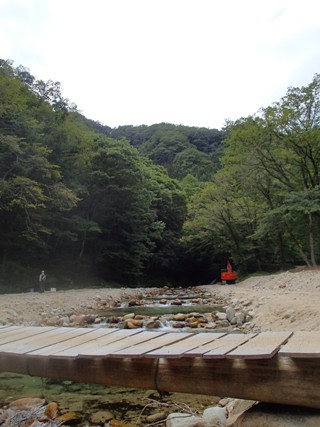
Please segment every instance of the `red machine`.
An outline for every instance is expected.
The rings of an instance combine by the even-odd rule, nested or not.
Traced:
[[[238,277],[237,273],[232,270],[232,266],[230,262],[231,261],[228,261],[227,266],[227,270],[225,271],[221,271],[221,280],[226,282],[228,284],[234,284],[236,280]]]

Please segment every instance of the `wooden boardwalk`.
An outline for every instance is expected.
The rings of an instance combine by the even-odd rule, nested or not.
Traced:
[[[266,332],[255,334],[230,334],[206,332],[199,333],[133,330],[98,328],[42,327],[0,326],[0,371],[19,373],[64,380],[128,387],[136,387],[171,392],[180,392],[235,397],[284,404],[299,405],[320,408],[320,332]]]

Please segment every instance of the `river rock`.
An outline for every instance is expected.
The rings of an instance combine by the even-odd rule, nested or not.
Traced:
[[[125,321],[129,319],[134,319],[135,317],[135,313],[129,313],[123,316],[123,320]]]
[[[195,322],[189,322],[187,326],[190,328],[198,328],[199,322],[197,321],[193,321]]]
[[[108,424],[107,423],[108,427],[132,427],[132,425],[125,422],[121,420],[115,419],[111,419],[113,420],[110,420]]]
[[[187,315],[182,313],[177,313],[179,314],[174,315],[172,319],[176,321],[185,321],[187,317]]]
[[[173,413],[169,414],[166,420],[166,427],[207,427],[201,417],[188,414],[184,413]]]
[[[182,301],[178,299],[174,300],[171,302],[171,305],[173,305],[177,306],[182,305]]]
[[[55,315],[43,320],[44,322],[47,326],[61,326],[62,324],[63,323],[58,315]]]
[[[178,322],[173,322],[172,325],[173,328],[183,328],[185,327],[185,323],[184,322],[180,322],[176,321]]]
[[[119,300],[115,301],[114,302],[113,307],[117,308],[120,307],[121,307],[121,301]]]
[[[223,398],[221,399],[220,399],[218,403],[219,405],[224,407],[230,403],[230,398]]]
[[[320,427],[320,416],[319,411],[307,408],[267,404],[259,403],[237,417],[230,417],[227,426],[230,427],[260,427],[264,426],[271,427]]]
[[[227,314],[223,312],[215,312],[217,313],[213,313],[213,319],[216,320],[227,320]]]
[[[237,316],[236,316],[239,324],[240,323],[242,324],[246,322],[246,313],[242,311],[241,310],[238,314],[237,312]]]
[[[127,328],[130,329],[134,329],[141,328],[143,325],[143,321],[141,320],[132,319],[128,319],[126,322],[127,324]]]
[[[130,307],[139,306],[143,305],[143,302],[136,300],[131,300],[128,302],[128,306]]]
[[[248,317],[253,318],[255,315],[255,311],[251,310],[247,312],[247,316],[250,316]]]
[[[145,323],[145,328],[149,330],[155,329],[159,329],[159,328],[163,327],[163,325],[159,319],[155,319],[157,320],[151,320]]]
[[[150,423],[154,423],[159,421],[165,419],[166,415],[165,412],[158,412],[160,413],[155,413],[147,417],[147,422]]]
[[[102,425],[107,422],[113,419],[114,417],[114,416],[111,412],[107,411],[100,411],[93,413],[90,417],[90,422],[95,425]]]
[[[39,398],[35,398],[29,397],[31,398],[26,397],[28,398],[21,398],[14,401],[10,403],[9,404],[8,406],[17,410],[24,411],[28,411],[26,410],[32,411],[30,410],[35,411],[41,407],[45,404],[45,399]]]
[[[94,324],[96,319],[96,317],[91,315],[85,315],[84,320],[85,324]]]
[[[212,323],[209,323],[205,325],[205,329],[215,329],[217,326],[218,325],[214,322],[210,322]]]
[[[70,327],[71,326],[76,326],[83,325],[85,324],[85,320],[86,316],[83,314],[72,314],[69,318]]]
[[[227,320],[231,323],[235,316],[235,311],[233,307],[227,307],[226,312],[226,316]]]
[[[230,325],[228,321],[226,320],[217,320],[216,322],[217,326],[224,328],[228,328]]]
[[[224,407],[214,406],[213,407],[209,407],[204,410],[203,415],[203,419],[207,427],[219,426],[223,427],[226,426],[226,410]]]

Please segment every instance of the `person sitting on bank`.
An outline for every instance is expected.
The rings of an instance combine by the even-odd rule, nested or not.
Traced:
[[[39,277],[39,289],[41,293],[43,293],[45,289],[45,282],[46,278],[45,271],[42,271]]]

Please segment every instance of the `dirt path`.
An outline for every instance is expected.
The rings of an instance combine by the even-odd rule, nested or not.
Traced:
[[[224,285],[204,286],[203,288],[219,296],[223,296],[235,305],[239,303],[244,303],[254,311],[253,323],[261,330],[266,331],[295,330],[320,330],[320,315],[319,311],[320,303],[320,270],[307,270],[298,272],[286,272],[274,275],[252,277],[235,285]]]

